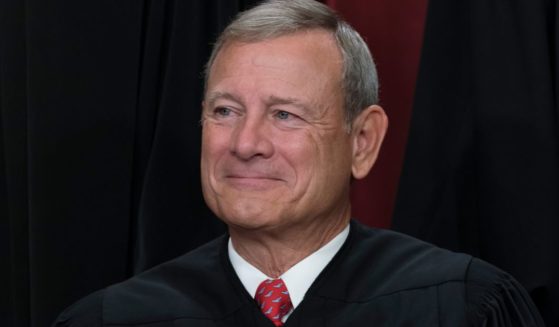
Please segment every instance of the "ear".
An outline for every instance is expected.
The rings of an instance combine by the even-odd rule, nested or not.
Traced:
[[[355,179],[363,179],[369,172],[376,160],[383,140],[388,126],[388,119],[383,109],[377,105],[371,105],[361,112],[353,121],[351,134],[352,140],[352,174]]]

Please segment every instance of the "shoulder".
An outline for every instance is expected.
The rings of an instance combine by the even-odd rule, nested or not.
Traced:
[[[543,321],[538,311],[526,290],[509,274],[480,259],[473,258],[468,268],[465,283],[466,287],[465,292],[467,303],[467,314],[470,319],[472,325],[503,326],[544,326]]]
[[[352,231],[346,243],[347,248],[340,250],[340,262],[344,271],[351,271],[353,275],[360,278],[352,278],[350,282],[360,286],[358,287],[363,290],[363,296],[379,296],[411,289],[415,289],[448,283],[461,283],[465,281],[469,265],[472,259],[470,255],[452,252],[403,234],[388,230],[370,228],[354,222],[351,227]]]
[[[92,294],[79,301],[61,314],[55,326],[102,326],[101,321],[106,324],[122,323],[131,324],[152,321],[163,321],[182,318],[209,319],[211,314],[211,306],[206,305],[205,300],[222,285],[229,282],[220,259],[220,250],[225,243],[225,238],[221,237],[199,248],[173,260],[164,263],[122,282]]]
[[[436,307],[440,320],[451,320],[461,316],[472,326],[543,326],[538,312],[527,293],[512,276],[490,264],[466,254],[452,252],[403,234],[393,231],[370,228],[353,222],[350,236],[327,274],[336,277],[336,285],[327,289],[327,296],[349,303],[380,303],[387,301],[395,305],[404,301],[426,310],[430,307]]]
[[[175,259],[157,266],[124,282],[108,287],[105,292],[103,309],[105,320],[119,322],[141,322],[151,320],[166,320],[187,317],[204,319],[209,318],[210,314],[206,301],[206,294],[210,294],[215,287],[225,288],[224,284],[229,282],[224,270],[220,256],[221,250],[225,243],[223,236],[195,250]]]

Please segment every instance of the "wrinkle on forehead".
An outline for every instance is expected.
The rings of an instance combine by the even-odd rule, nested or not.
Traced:
[[[303,51],[315,51],[312,64],[319,67],[323,67],[334,64],[337,67],[336,80],[338,80],[340,89],[343,76],[343,57],[338,45],[332,32],[322,29],[308,29],[279,36],[274,38],[261,40],[250,42],[234,39],[224,44],[217,55],[213,63],[208,77],[211,78],[214,67],[220,60],[223,65],[223,54],[233,47],[241,50],[248,46],[257,45],[265,49],[273,49],[278,46],[271,41],[279,39],[290,39],[291,46],[296,45],[300,48],[301,43],[308,46]],[[252,57],[249,63],[257,67],[266,67],[272,69],[283,70],[288,63],[293,65],[293,62],[287,60],[283,57],[276,57],[272,62],[266,56]],[[286,51],[286,48],[279,48],[274,52],[281,52]],[[301,68],[307,67],[308,63],[301,62]]]

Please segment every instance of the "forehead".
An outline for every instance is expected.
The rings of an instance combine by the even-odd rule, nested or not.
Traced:
[[[225,43],[217,55],[210,69],[207,82],[209,88],[226,78],[249,77],[256,79],[258,75],[268,75],[280,80],[289,80],[293,82],[316,83],[320,86],[327,81],[338,83],[337,87],[341,86],[342,70],[342,58],[341,53],[331,32],[320,29],[311,29],[297,32],[269,39],[253,42],[231,41]]]

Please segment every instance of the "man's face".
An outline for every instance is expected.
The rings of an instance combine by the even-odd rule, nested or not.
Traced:
[[[352,160],[351,137],[346,130],[343,107],[343,95],[341,90],[342,58],[331,34],[321,30],[311,30],[254,43],[231,42],[221,50],[214,63],[209,76],[203,108],[203,123],[201,169],[204,197],[211,210],[231,227],[247,229],[274,229],[313,224],[330,219],[338,219],[349,210],[349,188]]]

